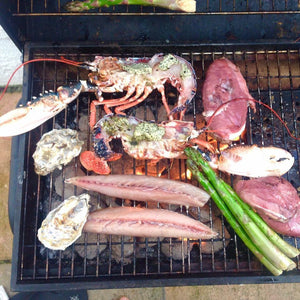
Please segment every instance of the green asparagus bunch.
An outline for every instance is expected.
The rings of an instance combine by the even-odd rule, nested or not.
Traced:
[[[237,234],[249,249],[258,259],[273,275],[278,276],[284,271],[288,271],[294,269],[297,265],[290,259],[300,254],[299,250],[286,242],[274,231],[267,225],[264,221],[249,205],[242,201],[232,188],[215,174],[214,170],[210,167],[208,163],[202,156],[200,152],[192,148],[186,148],[184,153],[188,156],[187,165],[193,175],[208,193],[221,211],[228,222]],[[201,168],[202,172],[198,169]]]
[[[65,6],[65,10],[72,12],[82,12],[90,10],[101,7],[106,7],[125,4],[128,5],[156,6],[166,8],[172,10],[176,10],[186,12],[196,12],[196,0],[86,0],[84,1],[74,1],[68,2]]]

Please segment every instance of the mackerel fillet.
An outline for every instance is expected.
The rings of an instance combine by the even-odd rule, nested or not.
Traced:
[[[173,180],[149,176],[141,175],[97,175],[95,176],[89,176],[75,177],[67,179],[65,183],[70,183],[85,189],[98,192],[106,195],[112,197],[134,200],[141,201],[153,201],[171,204],[183,205],[187,207],[191,206],[198,207],[204,206],[210,197],[205,191],[191,184]]]
[[[134,207],[110,207],[92,212],[88,217],[87,221],[84,226],[84,231],[102,234],[122,235],[140,237],[169,237],[180,238],[203,239],[210,239],[216,237],[218,234],[210,228],[202,223],[201,222],[179,213],[163,209],[154,209]]]

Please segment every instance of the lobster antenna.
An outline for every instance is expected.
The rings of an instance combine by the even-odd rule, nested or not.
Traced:
[[[16,68],[11,75],[5,87],[0,95],[0,101],[1,101],[12,79],[17,71],[24,66],[30,63],[42,61],[51,61],[64,63],[70,65],[76,66],[80,66],[82,64],[81,62],[77,62],[70,60],[66,59],[62,57],[63,58],[58,59],[52,58],[41,58],[29,60],[23,63]]]
[[[296,140],[300,140],[300,138],[293,135],[286,124],[285,123],[276,111],[268,105],[260,101],[250,98],[235,98],[233,99],[223,103],[216,109],[207,123],[207,124],[204,131],[211,132],[217,132],[217,130],[208,130],[208,128],[211,123],[213,119],[224,107],[232,102],[241,101],[253,101],[265,107],[271,111],[278,119],[283,125],[287,131],[289,136],[294,139]]]

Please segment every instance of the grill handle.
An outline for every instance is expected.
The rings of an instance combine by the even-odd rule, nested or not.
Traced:
[[[26,141],[28,138],[28,134],[24,134],[13,137],[11,143],[11,157],[10,166],[9,185],[8,208],[8,212],[9,222],[13,235],[16,223],[20,223],[20,212],[18,208],[22,207],[20,203],[17,203],[18,201],[22,202],[22,193],[23,195],[22,189],[24,177],[24,154]],[[22,103],[24,103],[23,99],[21,98],[17,105],[18,107]],[[19,220],[16,222],[14,221]]]

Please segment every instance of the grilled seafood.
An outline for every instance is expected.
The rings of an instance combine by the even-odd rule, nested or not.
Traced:
[[[250,146],[237,146],[221,151],[221,155],[209,156],[211,166],[221,171],[237,175],[252,177],[281,176],[290,170],[294,163],[294,158],[289,152],[281,148],[271,146],[267,147],[259,147],[255,144]]]
[[[116,153],[115,154],[108,143],[114,138],[120,138],[125,152],[137,159],[148,159],[175,158],[180,156],[190,138],[197,135],[192,122],[178,121],[165,121],[159,124],[150,121],[143,121],[131,116],[117,116],[107,115],[98,122],[94,127],[93,140],[95,152],[100,156],[108,160],[114,160]]]
[[[49,213],[42,223],[38,231],[38,238],[42,244],[46,247],[50,249],[57,250],[64,250],[80,237],[82,232],[83,227],[87,219],[89,208],[89,204],[90,196],[87,194],[82,194],[79,196],[73,196],[65,200],[56,208],[49,212]]]
[[[19,135],[29,131],[37,127],[53,117],[67,107],[67,105],[77,98],[81,90],[81,83],[77,83],[76,85],[72,85],[68,87],[60,87],[57,89],[57,93],[52,92],[46,93],[42,96],[35,98],[24,106],[19,107],[5,114],[0,117],[0,137],[6,137]]]
[[[94,62],[89,63],[89,67],[93,72],[89,74],[90,82],[97,87],[96,94],[98,101],[93,103],[103,105],[107,114],[111,113],[110,107],[119,106],[115,109],[115,113],[120,114],[126,109],[134,106],[144,101],[151,92],[156,89],[161,93],[163,103],[168,114],[172,120],[172,114],[181,110],[181,118],[186,107],[192,100],[196,92],[196,84],[195,73],[190,63],[178,56],[171,54],[164,55],[162,54],[157,54],[150,58],[130,58],[124,59],[112,57],[108,57],[96,56]],[[171,83],[179,92],[177,107],[170,112],[164,90],[164,84],[167,82]],[[115,92],[121,92],[126,90],[126,95],[120,99],[106,100],[102,99],[102,92],[110,93]]]
[[[212,230],[207,226],[200,222],[181,214],[172,211],[161,209],[155,209],[132,207],[113,207],[102,209],[93,212],[89,215],[84,227],[84,231],[104,234],[123,235],[142,237],[172,237],[198,239],[210,239],[216,237],[217,233]]]
[[[66,179],[65,183],[70,183],[85,189],[95,191],[107,195],[111,197],[122,198],[140,201],[153,201],[171,204],[177,204],[179,205],[201,207],[207,202],[210,196],[203,190],[190,184],[178,181],[155,177],[139,175],[99,175],[97,176],[85,176]]]
[[[120,158],[122,154],[114,152],[109,144],[111,140],[117,138],[121,139],[124,151],[131,156],[137,159],[142,159],[157,160],[163,158],[177,158],[181,156],[188,143],[194,141],[199,134],[194,129],[192,122],[180,121],[176,120],[170,121],[165,121],[159,124],[147,121],[142,121],[132,116],[121,116],[107,115],[98,121],[94,128],[93,135],[93,144],[94,152],[88,151],[81,153],[80,160],[83,166],[88,170],[92,170],[99,174],[106,174],[110,173],[110,169],[107,164],[107,161],[112,161]]]
[[[109,144],[111,140],[117,138],[121,140],[124,151],[131,156],[137,159],[150,159],[157,160],[163,158],[183,158],[183,151],[187,146],[196,144],[203,146],[208,146],[205,142],[198,138],[199,132],[193,128],[193,122],[180,121],[176,120],[163,122],[159,124],[152,122],[142,121],[134,117],[118,116],[108,115],[103,118],[95,125],[93,135],[93,144],[94,152],[90,151],[86,151],[80,154],[80,162],[87,170],[91,170],[99,174],[110,174],[110,169],[106,161],[112,161],[120,158],[123,154],[114,152]],[[231,174],[253,177],[274,176],[280,176],[287,172],[292,166],[294,162],[294,158],[290,153],[283,149],[275,147],[260,147],[253,145],[251,146],[237,146],[221,151],[221,155],[213,153],[214,148],[209,148],[210,152],[207,157],[210,161],[212,167]]]
[[[44,60],[57,61],[89,69],[92,72],[88,75],[89,81],[82,80],[70,86],[63,86],[58,88],[56,93],[54,92],[46,93],[24,106],[16,109],[0,117],[0,136],[12,136],[24,133],[31,130],[40,125],[66,108],[66,106],[79,96],[80,92],[95,92],[97,100],[93,101],[91,105],[91,111],[94,111],[96,105],[104,105],[104,109],[106,113],[112,113],[110,108],[115,107],[115,112],[123,115],[123,111],[140,103],[146,99],[152,91],[156,89],[160,92],[164,106],[170,119],[173,119],[173,113],[179,113],[182,120],[187,105],[191,102],[196,92],[196,82],[195,73],[190,63],[178,56],[171,54],[157,54],[150,58],[121,58],[96,56],[94,62],[78,63],[67,60],[49,59]],[[167,81],[178,90],[179,94],[177,107],[170,111],[165,94],[164,85]],[[115,92],[126,92],[125,96],[118,99],[106,100],[102,98],[102,93],[113,93]],[[97,120],[91,119],[91,127],[95,124]]]
[[[190,241],[188,243],[187,239],[177,239],[170,241],[164,240],[161,244],[161,249],[162,253],[168,257],[171,257],[176,260],[185,259],[194,246],[199,247],[200,253],[205,254],[211,254],[216,253],[221,250],[228,246],[230,239],[230,235],[226,227],[222,226],[222,222],[220,218],[214,216],[212,227],[213,230],[219,234],[218,238],[213,241],[201,241],[201,243],[197,243]],[[210,222],[207,222],[208,227]]]
[[[207,122],[207,127],[213,134],[217,138],[223,141],[233,141],[237,139],[245,129],[246,120],[248,109],[248,104],[255,112],[255,101],[250,94],[247,87],[246,82],[237,66],[224,57],[220,59],[217,59],[209,66],[203,86],[202,93],[202,98],[204,110],[203,114]]]
[[[46,133],[45,133],[37,144],[36,150],[33,155],[35,170],[36,173],[44,176],[55,170],[56,168],[61,169],[63,165],[67,165],[74,157],[78,156],[81,151],[82,146],[84,142],[79,140],[77,131],[69,129],[61,129],[59,130],[55,129],[51,131]]]

